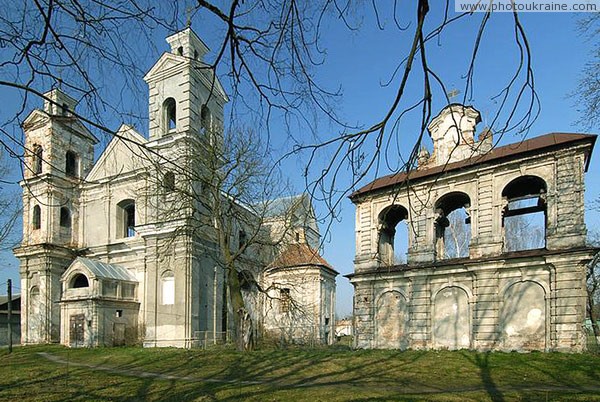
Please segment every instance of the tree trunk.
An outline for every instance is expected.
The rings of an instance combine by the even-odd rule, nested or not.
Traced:
[[[233,267],[227,268],[228,274],[228,281],[227,285],[229,289],[230,299],[232,309],[234,317],[234,333],[236,348],[240,351],[247,351],[253,349],[253,341],[252,337],[253,331],[253,323],[247,310],[246,311],[244,300],[241,292],[237,270]]]

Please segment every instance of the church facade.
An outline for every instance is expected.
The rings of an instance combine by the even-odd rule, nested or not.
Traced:
[[[583,324],[586,313],[586,265],[597,250],[587,246],[584,216],[584,177],[596,139],[595,135],[554,133],[495,148],[492,134],[488,129],[475,137],[476,126],[480,119],[479,112],[470,106],[450,104],[427,126],[433,142],[433,153],[421,149],[413,169],[377,179],[352,194],[351,199],[356,206],[356,245],[355,272],[349,276],[355,290],[354,312],[355,344],[358,348],[511,350],[580,351],[587,347]],[[397,239],[403,230],[409,244],[405,253],[400,251]]]
[[[220,342],[230,337],[233,323],[225,271],[213,224],[201,216],[210,206],[203,202],[202,193],[210,190],[210,177],[179,172],[203,172],[207,148],[218,149],[223,146],[223,110],[228,98],[212,71],[202,60],[208,49],[191,29],[187,28],[167,38],[171,50],[162,55],[144,78],[149,87],[149,138],[124,124],[95,161],[94,150],[98,140],[74,114],[77,102],[59,89],[48,91],[43,109],[33,111],[23,124],[27,152],[23,182],[23,242],[14,251],[20,262],[22,297],[22,344],[58,342],[73,346],[107,346],[138,343],[148,346],[190,347]],[[255,336],[271,335],[279,338],[290,332],[283,317],[296,307],[303,312],[305,330],[315,342],[328,343],[333,339],[335,272],[318,254],[320,238],[312,205],[306,194],[275,201],[271,213],[259,216],[250,208],[223,196],[223,201],[234,213],[228,223],[227,243],[235,254],[244,248],[238,268],[246,306],[254,324]],[[283,254],[300,246],[303,251],[301,258],[294,261],[297,265],[271,266]],[[262,241],[260,246],[247,246],[246,224],[260,227],[260,234],[271,241]],[[315,280],[296,283],[298,270],[314,272]],[[292,297],[297,286],[304,298]]]

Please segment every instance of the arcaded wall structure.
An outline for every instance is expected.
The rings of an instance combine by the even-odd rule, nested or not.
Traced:
[[[580,351],[585,349],[585,269],[595,250],[586,246],[586,229],[584,221],[584,178],[596,135],[552,133],[494,149],[492,133],[486,129],[474,140],[475,128],[480,119],[479,112],[472,107],[454,104],[444,108],[428,127],[434,145],[433,154],[421,151],[416,169],[380,178],[353,193],[350,198],[356,206],[356,246],[355,273],[348,276],[355,288],[354,317],[356,346],[360,348],[513,350]],[[397,250],[401,230],[407,235],[408,250]]]

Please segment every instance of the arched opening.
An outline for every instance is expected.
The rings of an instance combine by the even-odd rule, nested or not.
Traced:
[[[65,159],[65,172],[67,176],[74,177],[79,177],[79,155],[74,152],[70,150],[66,152]]]
[[[441,197],[435,204],[435,210],[436,216],[434,225],[435,227],[435,255],[437,260],[468,257],[471,237],[471,220],[469,212],[470,204],[470,199],[467,194],[460,192],[452,192]]]
[[[173,192],[175,189],[175,175],[172,171],[168,171],[164,174],[163,181],[163,185],[166,192]]]
[[[388,265],[393,265],[406,263],[408,247],[407,236],[408,232],[406,222],[408,215],[407,209],[399,205],[392,205],[381,211],[378,218],[379,222],[378,231],[378,255],[381,263]],[[398,227],[403,229],[401,234],[398,233]],[[400,240],[406,241],[404,248]]]
[[[161,300],[163,305],[173,305],[175,298],[175,292],[174,273],[171,271],[165,271],[161,276],[161,290],[162,294]]]
[[[179,46],[177,49],[177,53],[179,56],[183,56],[184,50],[183,46]]]
[[[42,301],[40,297],[40,290],[38,286],[32,286],[29,291],[29,313],[27,323],[29,331],[28,335],[29,341],[34,342],[39,342],[42,338],[41,334],[42,324],[42,320],[39,314],[42,306],[41,305]]]
[[[33,208],[32,219],[32,227],[35,231],[36,230],[41,228],[41,209],[39,205],[35,205]]]
[[[172,131],[176,129],[176,103],[175,99],[170,97],[165,100],[163,104],[163,122],[164,132],[168,132]]]
[[[61,207],[60,210],[60,217],[59,224],[60,222],[60,227],[67,228],[71,229],[71,214],[69,208],[65,207]]]
[[[118,208],[117,220],[118,232],[121,237],[131,237],[135,236],[135,227],[136,223],[135,218],[135,201],[130,199],[121,201],[117,204]]]
[[[194,50],[194,60],[198,60],[198,51],[196,50]]]
[[[502,221],[504,240],[504,252],[546,248],[546,224],[547,218],[546,197],[547,187],[545,181],[539,177],[526,175],[513,180],[502,190],[502,195],[505,206],[502,216]]]
[[[212,122],[211,123],[212,118],[210,109],[205,105],[203,105],[201,109],[201,126],[204,131],[205,129],[205,132],[209,132],[211,130]]]
[[[40,145],[36,144],[33,147],[33,159],[32,164],[33,172],[36,174],[41,174],[42,172],[43,154],[43,149]]]
[[[72,278],[71,283],[71,288],[84,288],[89,287],[89,284],[88,279],[84,274],[78,273]]]

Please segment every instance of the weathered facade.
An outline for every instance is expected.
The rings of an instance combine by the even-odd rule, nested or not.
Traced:
[[[203,196],[211,186],[203,179],[211,175],[189,172],[207,172],[208,148],[217,153],[223,146],[223,108],[228,99],[212,71],[202,60],[208,49],[190,28],[166,38],[172,49],[162,55],[144,78],[149,87],[149,135],[147,139],[130,126],[123,125],[95,162],[94,157],[95,136],[73,115],[77,102],[57,88],[49,92],[43,109],[33,111],[23,124],[27,157],[24,165],[23,196],[23,242],[14,252],[20,261],[22,297],[22,342],[26,344],[57,342],[74,346],[114,345],[137,342],[150,346],[188,347],[225,340],[233,324],[225,272],[213,222],[206,218],[208,205]],[[266,315],[274,313],[264,308],[264,295],[256,292],[263,287],[264,269],[288,245],[320,240],[314,215],[308,215],[287,224],[288,210],[282,208],[260,227],[262,235],[278,237],[263,247],[245,247],[237,268],[260,286],[243,290],[258,336]],[[263,219],[247,207],[223,196],[226,207],[238,214],[228,222],[228,242],[233,253],[245,246],[244,223]],[[319,286],[306,292],[321,292]],[[287,207],[295,207],[293,197]]]
[[[586,229],[584,221],[584,176],[596,137],[592,135],[553,133],[501,147],[493,147],[492,133],[485,129],[475,141],[475,128],[480,119],[479,112],[469,106],[453,104],[446,107],[428,126],[433,143],[433,154],[422,149],[415,169],[376,179],[350,196],[356,207],[356,246],[355,273],[349,276],[355,289],[354,316],[356,346],[362,348],[430,349],[528,350],[582,351],[585,347],[585,266],[595,251],[586,246]],[[399,261],[394,239],[405,222],[408,242],[406,261]]]

